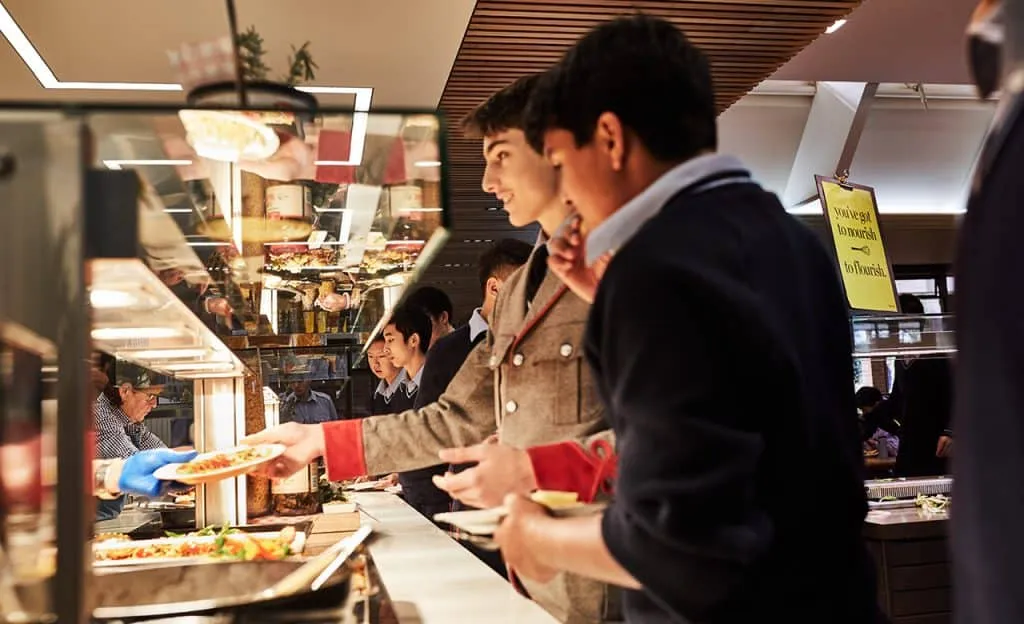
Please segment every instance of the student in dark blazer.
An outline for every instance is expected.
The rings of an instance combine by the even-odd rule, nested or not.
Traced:
[[[388,323],[383,330],[387,352],[393,365],[404,369],[406,379],[392,397],[389,408],[399,412],[412,409],[417,405],[419,392],[432,333],[431,316],[424,310],[406,303],[394,310]],[[451,499],[446,493],[433,485],[431,478],[437,474],[443,474],[446,466],[439,464],[435,466],[398,473],[398,478],[405,500],[414,508],[429,519],[450,509]]]
[[[875,622],[877,610],[872,566],[861,535],[866,509],[862,455],[853,398],[852,348],[847,306],[833,259],[816,236],[787,213],[775,195],[761,188],[737,159],[716,153],[716,107],[709,63],[703,53],[669,22],[642,15],[608,21],[580,39],[534,91],[526,133],[560,171],[563,196],[578,208],[589,264],[611,253],[592,306],[584,345],[617,438],[618,476],[615,496],[603,514],[557,519],[524,496],[507,497],[511,511],[496,533],[507,563],[522,576],[542,580],[562,569],[624,586],[627,621],[743,623],[776,619],[789,622]],[[813,521],[790,495],[795,473],[815,496]],[[767,406],[760,398],[771,394],[778,399]]]

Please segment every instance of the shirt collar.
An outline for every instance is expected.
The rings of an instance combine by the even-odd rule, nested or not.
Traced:
[[[394,393],[403,383],[406,379],[406,373],[404,369],[400,369],[399,373],[392,382],[390,385],[383,378],[377,386],[376,393],[381,395],[389,399]]]
[[[469,320],[469,333],[470,343],[475,342],[477,338],[488,330],[488,322],[482,315],[481,308],[476,308],[473,312]]]
[[[407,371],[403,370],[406,376],[405,384],[409,392],[415,391],[419,388],[425,366],[421,366],[419,370],[413,378],[409,379]]]
[[[604,254],[615,251],[623,245],[649,220],[654,217],[673,196],[681,190],[709,176],[735,170],[742,171],[746,169],[740,160],[730,155],[718,154],[708,154],[691,159],[671,169],[592,230],[587,237],[586,243],[587,263],[592,264]]]

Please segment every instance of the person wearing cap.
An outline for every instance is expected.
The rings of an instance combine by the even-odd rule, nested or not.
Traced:
[[[121,376],[117,378],[115,363],[109,363],[109,367],[103,372],[108,375],[108,383],[93,403],[93,411],[97,460],[127,459],[142,451],[167,448],[165,444],[144,425],[143,421],[155,405],[160,388],[151,384],[148,375],[144,373],[136,377]],[[124,496],[104,498],[97,502],[96,521],[112,519],[120,514],[124,504]],[[111,374],[119,381],[116,385],[109,382]],[[100,378],[94,372],[94,379]]]
[[[127,458],[142,450],[165,448],[165,444],[144,425],[144,420],[155,406],[161,387],[152,384],[147,373],[135,377],[119,376],[116,385],[108,384],[94,402],[93,409],[97,454],[98,459]]]

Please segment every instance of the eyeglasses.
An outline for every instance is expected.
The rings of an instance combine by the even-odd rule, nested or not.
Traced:
[[[159,395],[155,393],[144,392],[146,391],[138,390],[133,388],[133,391],[144,396],[147,401],[156,401]]]

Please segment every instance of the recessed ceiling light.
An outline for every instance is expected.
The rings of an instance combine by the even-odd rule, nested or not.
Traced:
[[[830,26],[825,30],[825,34],[833,34],[845,25],[847,21],[845,18],[837,20]]]

